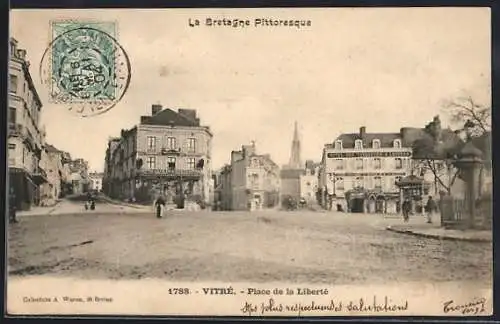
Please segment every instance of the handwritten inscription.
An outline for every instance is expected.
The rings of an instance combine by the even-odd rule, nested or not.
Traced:
[[[328,302],[319,302],[313,301],[305,303],[290,303],[292,304],[277,302],[273,297],[259,304],[254,304],[250,302],[246,301],[240,310],[243,314],[248,316],[257,315],[261,316],[273,313],[294,313],[300,316],[306,313],[319,312],[324,312],[326,316],[329,313],[339,313],[343,312],[350,313],[386,313],[403,312],[408,310],[408,301],[397,303],[392,302],[386,295],[381,301],[376,295],[372,299],[366,300],[363,298],[353,301],[339,301],[332,299]]]
[[[453,300],[449,300],[443,303],[443,309],[444,313],[460,313],[464,315],[477,315],[486,312],[486,306],[485,308],[486,300],[484,297],[479,299],[475,299],[472,301],[465,303],[458,303]]]

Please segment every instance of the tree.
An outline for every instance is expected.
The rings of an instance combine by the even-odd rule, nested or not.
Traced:
[[[458,170],[453,171],[453,161],[461,142],[456,134],[449,129],[442,130],[440,120],[437,115],[433,120],[425,126],[423,135],[413,143],[413,157],[415,161],[413,171],[414,173],[417,169],[422,177],[428,170],[432,172],[434,180],[434,187],[437,195],[438,184],[449,193],[458,175]]]
[[[451,121],[465,126],[460,130],[468,130],[473,137],[477,137],[491,131],[491,107],[479,104],[470,96],[465,97],[461,97],[455,100],[448,101],[444,106],[445,112],[451,117]]]

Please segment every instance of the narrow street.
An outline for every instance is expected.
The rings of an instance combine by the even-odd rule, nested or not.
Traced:
[[[73,215],[56,215],[22,217],[20,223],[9,228],[9,272],[10,276],[41,275],[45,274],[86,278],[136,279],[141,278],[157,278],[196,281],[202,280],[263,282],[274,281],[319,284],[351,284],[423,281],[428,282],[459,281],[475,281],[479,286],[491,287],[492,275],[492,249],[491,244],[424,239],[386,231],[385,226],[402,223],[399,217],[384,218],[380,215],[301,212],[204,212],[172,211],[166,218],[156,219],[152,212],[134,212],[130,208],[100,203],[94,212],[80,212]],[[423,221],[417,215],[413,222]],[[115,207],[118,213],[110,212]]]

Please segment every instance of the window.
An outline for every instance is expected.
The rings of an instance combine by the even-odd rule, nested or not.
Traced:
[[[177,147],[176,142],[176,138],[174,137],[167,137],[166,146],[168,150],[175,150]]]
[[[196,165],[196,159],[194,158],[188,158],[187,163],[188,169],[195,169]]]
[[[355,141],[355,149],[362,149],[363,145],[362,140],[358,139],[356,140]]]
[[[8,119],[10,124],[16,124],[16,108],[10,107],[9,110],[9,114]]]
[[[156,151],[156,137],[152,136],[148,136],[147,139],[147,146],[148,150]]]
[[[363,177],[356,177],[355,181],[354,185],[355,183],[355,188],[358,188],[363,187]]]
[[[341,159],[336,159],[335,162],[335,168],[338,170],[342,170],[343,168],[344,163],[342,162],[345,162]]]
[[[25,161],[25,156],[26,152],[25,154],[25,149],[23,146],[22,158],[22,162],[24,165]]]
[[[374,169],[381,169],[381,160],[380,158],[376,158],[372,161],[374,162]]]
[[[335,142],[335,149],[337,150],[341,150],[342,148],[342,141],[338,140]]]
[[[375,182],[375,189],[381,189],[382,187],[382,181],[381,177],[376,177],[374,178]]]
[[[337,177],[335,183],[336,190],[344,190],[344,181],[342,177]]]
[[[251,187],[255,189],[258,188],[259,184],[259,178],[258,174],[252,174],[250,179],[251,183]]]
[[[188,144],[187,149],[188,147],[188,152],[195,152],[196,150],[196,139],[194,138],[189,138],[188,140]]]
[[[394,148],[401,148],[401,141],[400,139],[396,139],[393,144]]]
[[[373,148],[375,149],[379,149],[380,147],[380,140],[378,139],[374,139],[372,145]]]
[[[359,169],[363,169],[363,159],[358,158],[357,160],[356,158],[356,169],[361,170]]]
[[[12,93],[17,93],[18,79],[16,75],[11,75],[13,74],[9,75],[9,91]]]
[[[169,170],[175,170],[176,162],[176,158],[174,157],[169,157],[167,160],[167,166]]]
[[[147,159],[147,163],[148,169],[155,169],[156,167],[156,157],[148,157]]]
[[[397,183],[401,181],[402,179],[402,177],[401,176],[397,176],[395,179],[395,183]]]
[[[402,159],[400,158],[396,158],[395,161],[395,168],[398,169],[402,169]]]

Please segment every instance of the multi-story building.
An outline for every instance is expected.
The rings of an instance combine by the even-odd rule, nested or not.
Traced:
[[[163,109],[162,105],[154,104],[151,116],[141,116],[140,123],[129,130],[122,130],[119,140],[115,139],[110,140],[106,154],[105,179],[107,193],[114,198],[129,199],[139,201],[153,201],[159,193],[165,194],[170,202],[182,196],[188,199],[200,202],[210,203],[211,183],[211,158],[212,134],[209,127],[201,125],[194,109],[179,109],[177,112],[171,109]]]
[[[215,203],[217,210],[222,210],[227,211],[232,210],[232,197],[231,174],[232,169],[231,165],[226,165],[220,169],[216,174],[215,191]]]
[[[90,190],[101,191],[102,189],[104,173],[100,172],[93,172],[89,173],[89,188]]]
[[[89,166],[87,161],[81,158],[77,158],[69,162],[70,173],[70,177],[72,185],[72,194],[80,194],[88,192],[90,183],[89,178]]]
[[[323,150],[321,166],[319,172],[319,188],[322,194],[322,201],[325,206],[328,199],[333,199],[336,207],[353,212],[374,212],[387,213],[396,212],[401,193],[396,183],[411,172],[412,147],[404,145],[405,129],[401,129],[400,133],[367,133],[365,127],[361,127],[358,133],[341,134],[332,144],[326,144]]]
[[[310,160],[306,161],[305,172],[300,175],[300,197],[305,199],[308,203],[312,203],[317,201],[318,186],[318,172],[320,167],[320,163],[315,163]]]
[[[40,205],[40,185],[48,181],[46,171],[40,166],[45,137],[45,131],[40,122],[42,104],[34,85],[29,69],[30,64],[26,57],[26,50],[18,48],[18,42],[11,37],[10,42],[9,73],[8,126],[8,150],[9,186],[13,189],[16,196],[17,208],[21,210],[29,209],[33,205]]]
[[[65,158],[65,152],[59,150],[52,145],[46,143],[42,156],[41,163],[44,167],[47,173],[48,182],[43,184],[41,187],[42,200],[41,204],[48,206],[55,204],[58,199],[64,196],[64,189],[69,180],[69,160]]]
[[[280,186],[279,167],[271,158],[269,154],[260,155],[256,153],[255,142],[250,145],[243,145],[241,150],[231,152],[231,166],[225,171],[230,173],[231,193],[229,197],[223,197],[223,205],[227,205],[230,198],[232,210],[257,210],[276,207],[279,203],[279,194]]]

